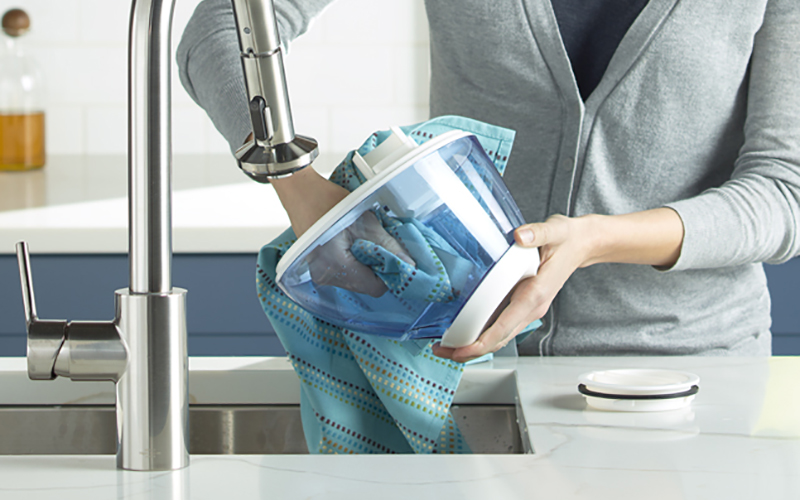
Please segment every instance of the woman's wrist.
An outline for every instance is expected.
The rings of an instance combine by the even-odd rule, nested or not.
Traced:
[[[669,268],[677,262],[683,241],[683,224],[678,213],[669,208],[659,208],[640,212],[610,216],[593,214],[581,217],[589,243],[589,250],[582,267],[598,263],[623,263],[651,265],[661,268]]]
[[[307,186],[311,183],[317,182],[316,176],[322,179],[323,177],[310,165],[307,167],[298,171],[287,177],[270,179],[270,183],[274,186],[279,196],[293,196],[304,191],[308,194]]]
[[[613,252],[616,237],[612,234],[613,228],[613,221],[608,220],[609,216],[605,216],[596,214],[589,214],[573,219],[577,225],[576,230],[583,235],[584,246],[583,259],[579,266],[580,268],[587,267],[594,264],[606,262]]]
[[[341,200],[347,196],[348,191],[344,188],[323,177],[310,166],[286,178],[274,179],[271,182],[280,200],[288,215],[295,234],[299,237],[321,217]]]

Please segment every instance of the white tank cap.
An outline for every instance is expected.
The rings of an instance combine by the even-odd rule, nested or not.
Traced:
[[[406,136],[404,132],[398,127],[390,127],[391,134],[378,146],[362,157],[357,151],[353,157],[353,162],[366,179],[370,179],[404,155],[416,148],[418,145],[414,140]]]

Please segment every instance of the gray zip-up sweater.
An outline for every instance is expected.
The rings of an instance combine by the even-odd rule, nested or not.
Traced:
[[[585,102],[581,100],[549,0],[426,0],[431,44],[431,115],[460,114],[518,131],[505,178],[527,221],[542,221],[555,212],[575,216],[589,213],[618,214],[666,206],[678,211],[686,231],[679,262],[667,272],[641,265],[601,264],[577,270],[560,291],[542,329],[521,344],[521,352],[563,355],[686,354],[721,355],[765,355],[770,353],[770,301],[761,262],[780,263],[800,253],[800,2],[792,0],[650,0],[621,41],[601,81]],[[233,148],[250,132],[236,38],[229,0],[205,0],[198,8],[183,37],[177,54],[181,78],[190,95],[206,110]],[[280,29],[286,42],[300,35],[331,0],[276,0]],[[375,123],[376,130],[394,124]]]

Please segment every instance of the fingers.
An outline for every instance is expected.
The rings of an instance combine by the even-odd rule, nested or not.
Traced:
[[[513,340],[530,323],[543,317],[555,296],[571,273],[571,267],[556,260],[543,263],[537,275],[520,282],[512,292],[507,306],[501,305],[501,311],[497,317],[481,335],[477,341],[471,345],[455,349],[434,346],[434,354],[459,362],[464,362],[498,350]]]
[[[348,270],[348,274],[343,280],[334,286],[338,286],[347,290],[368,295],[375,298],[381,297],[388,289],[384,282],[369,268],[359,263]]]
[[[466,361],[497,350],[511,341],[531,322],[543,317],[558,292],[572,273],[584,263],[592,242],[587,242],[585,225],[578,225],[581,219],[569,218],[557,214],[540,223],[526,224],[516,229],[514,235],[517,243],[526,247],[539,248],[541,262],[536,276],[521,281],[513,291],[508,305],[472,345],[456,349],[438,348],[434,350],[435,354],[457,361]]]
[[[351,246],[356,239],[363,239],[379,245],[410,265],[416,267],[416,264],[402,245],[385,230],[376,216],[368,211],[363,214],[352,224],[324,245],[313,252],[309,261],[309,268],[314,282],[320,285],[334,286],[343,289],[376,297],[382,296],[388,289],[382,280],[367,266],[358,261],[351,252]]]
[[[350,252],[351,239],[342,233],[321,247],[314,250],[310,256],[308,262],[312,280],[319,285],[335,286],[352,292],[361,293],[374,297],[380,297],[388,290],[383,281],[368,267],[358,261]]]
[[[490,327],[486,329],[474,343],[468,346],[457,348],[447,348],[437,344],[433,348],[434,354],[459,362],[465,362],[479,357],[491,352],[495,352],[504,347],[510,342],[529,324],[544,315],[546,308],[532,308],[524,293],[520,293],[519,285],[498,308],[498,315],[489,321]],[[530,284],[531,279],[521,282]]]
[[[465,362],[482,356],[489,353],[495,352],[504,347],[516,336],[517,332],[506,336],[504,326],[493,331],[486,330],[476,342],[468,346],[457,348],[445,348],[440,346],[434,346],[434,354],[441,357],[446,357],[457,362]]]
[[[516,337],[529,322],[526,322],[513,329],[510,335],[505,335],[503,332],[504,328],[500,327],[493,332],[486,330],[476,342],[468,346],[457,348],[452,348],[444,347],[437,343],[432,347],[433,353],[437,356],[449,359],[458,362],[466,362],[492,352],[496,352],[504,347]]]

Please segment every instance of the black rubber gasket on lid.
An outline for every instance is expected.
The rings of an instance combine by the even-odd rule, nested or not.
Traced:
[[[645,394],[641,395],[629,394],[612,394],[596,392],[587,388],[585,384],[578,384],[578,392],[587,396],[607,399],[630,400],[657,400],[674,399],[686,397],[694,395],[699,392],[699,385],[694,385],[687,391],[677,393],[655,394]]]

